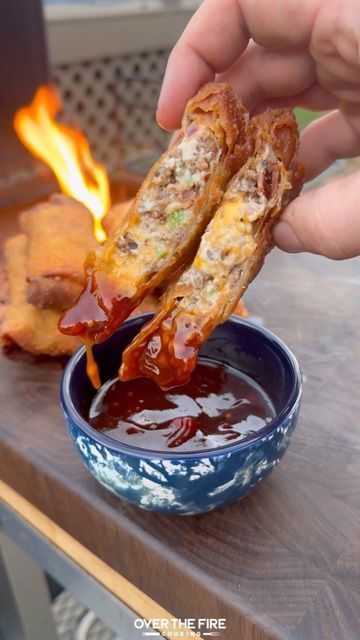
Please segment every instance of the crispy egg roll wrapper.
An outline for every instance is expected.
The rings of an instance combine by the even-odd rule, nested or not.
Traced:
[[[102,225],[108,237],[113,235],[120,227],[125,219],[128,209],[134,203],[134,198],[132,198],[118,203],[111,207],[111,208],[102,220]],[[146,296],[139,306],[135,308],[131,315],[134,316],[145,313],[155,312],[157,309],[160,297],[155,290],[154,292]]]
[[[68,196],[57,194],[50,198],[48,202],[42,203],[22,213],[20,217],[20,228],[28,236],[26,271],[26,279],[28,283],[26,294],[27,301],[40,309],[50,308],[60,310],[64,310],[70,307],[76,300],[80,294],[85,284],[85,280],[83,264],[88,251],[96,244],[93,232],[93,221],[90,213],[85,206]]]
[[[108,237],[114,235],[115,233],[121,226],[125,220],[127,212],[134,201],[134,198],[132,198],[121,202],[120,202],[111,207],[110,209],[104,217],[102,223],[102,225]]]
[[[238,139],[244,138],[248,121],[245,109],[240,106],[231,88],[227,85],[213,83],[203,87],[188,104],[182,122],[182,133],[178,140],[159,160],[150,171],[119,228],[103,245],[88,255],[85,264],[87,287],[73,308],[68,311],[61,320],[60,329],[65,333],[81,336],[87,342],[101,342],[111,334],[151,290],[190,262],[196,251],[201,234],[205,229],[215,207],[220,201],[232,169]]]
[[[0,331],[1,344],[6,345],[16,344],[24,350],[36,355],[44,354],[52,356],[71,355],[80,345],[79,339],[71,336],[65,336],[60,333],[57,326],[60,313],[54,310],[39,310],[26,301],[26,261],[28,240],[25,234],[19,234],[7,240],[4,249],[6,274],[9,290],[9,301],[5,308]]]
[[[218,324],[224,322],[236,308],[240,298],[261,267],[266,254],[272,246],[271,227],[280,214],[283,208],[296,193],[293,182],[299,187],[297,176],[293,171],[293,162],[298,142],[298,132],[292,112],[287,110],[270,110],[252,119],[250,127],[254,135],[255,145],[253,154],[230,181],[221,203],[202,238],[198,251],[192,264],[165,294],[161,302],[158,314],[147,324],[124,352],[120,376],[123,381],[142,376],[153,378],[164,389],[187,383],[196,364],[199,348]]]

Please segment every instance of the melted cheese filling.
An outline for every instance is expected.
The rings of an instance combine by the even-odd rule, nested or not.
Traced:
[[[219,207],[202,238],[197,254],[191,267],[183,274],[175,288],[175,297],[177,287],[188,287],[191,293],[178,301],[177,306],[178,310],[205,312],[211,310],[219,301],[229,297],[247,261],[254,253],[257,247],[256,232],[261,221],[282,198],[282,189],[275,189],[275,193],[268,198],[261,187],[263,183],[267,163],[280,164],[272,151],[266,144],[261,156],[249,160],[230,182]],[[289,184],[283,183],[282,188],[289,188]]]

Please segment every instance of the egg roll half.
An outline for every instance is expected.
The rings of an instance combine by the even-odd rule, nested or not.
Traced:
[[[120,376],[123,381],[140,376],[147,376],[154,379],[163,389],[186,383],[196,365],[199,348],[216,326],[226,320],[236,307],[240,298],[263,264],[264,259],[272,244],[271,227],[285,205],[295,194],[293,187],[293,162],[298,142],[298,132],[292,112],[287,110],[268,110],[263,114],[252,119],[250,126],[254,134],[255,145],[253,154],[229,182],[221,203],[202,238],[198,251],[191,265],[164,295],[157,315],[141,331],[124,353]]]
[[[116,232],[97,250],[89,253],[85,262],[87,286],[75,305],[62,318],[60,328],[63,333],[82,336],[87,342],[101,342],[111,334],[142,300],[146,295],[168,277],[190,263],[196,251],[201,234],[205,229],[214,209],[221,199],[225,187],[230,177],[238,140],[244,139],[248,121],[245,109],[241,108],[231,88],[227,85],[213,83],[203,87],[188,104],[182,122],[182,133],[175,145],[166,152],[152,168]]]

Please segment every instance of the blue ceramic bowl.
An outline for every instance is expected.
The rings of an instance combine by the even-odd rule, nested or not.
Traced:
[[[163,451],[156,452],[123,444],[97,431],[88,424],[87,418],[94,391],[87,378],[85,348],[78,349],[66,366],[61,385],[61,402],[75,448],[85,464],[97,480],[123,499],[142,508],[172,514],[188,515],[209,511],[243,497],[272,471],[286,450],[297,421],[301,394],[301,375],[297,361],[285,344],[267,330],[235,316],[216,329],[201,350],[201,355],[229,364],[245,373],[261,385],[271,399],[276,411],[276,417],[261,430],[245,439],[224,447],[203,452],[186,453]],[[151,315],[147,314],[129,320],[106,342],[93,348],[103,382],[116,376],[123,350]]]

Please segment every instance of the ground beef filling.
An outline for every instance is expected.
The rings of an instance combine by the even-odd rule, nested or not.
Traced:
[[[195,214],[192,208],[196,201],[204,192],[207,182],[219,160],[221,151],[214,135],[210,130],[200,129],[185,139],[166,156],[159,165],[146,192],[138,203],[138,222],[117,238],[115,242],[118,250],[128,259],[135,256],[142,257],[146,254],[146,259],[152,262],[152,268],[157,267],[182,240],[195,220]],[[148,251],[143,252],[144,246]]]

